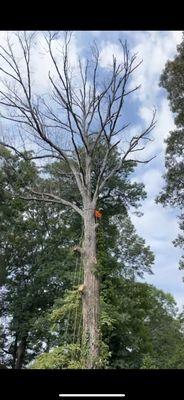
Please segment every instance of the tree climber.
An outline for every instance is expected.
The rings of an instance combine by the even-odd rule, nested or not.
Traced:
[[[95,216],[95,220],[100,219],[101,219],[101,218],[103,214],[103,209],[101,208],[98,210],[95,209],[94,212]]]

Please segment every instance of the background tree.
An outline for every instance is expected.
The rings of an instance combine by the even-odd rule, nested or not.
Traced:
[[[153,368],[172,368],[171,356],[173,358],[177,350],[177,346],[182,344],[183,336],[181,330],[181,325],[177,317],[177,313],[176,304],[172,296],[165,293],[148,284],[134,281],[118,277],[113,279],[112,278],[110,296],[108,300],[109,308],[113,322],[106,336],[111,354],[110,365],[114,368]],[[151,364],[148,367],[148,357]],[[147,365],[144,366],[147,361]]]
[[[167,90],[168,98],[172,112],[173,110],[176,127],[174,131],[170,132],[166,142],[165,167],[166,167],[165,182],[165,186],[162,191],[157,200],[164,205],[170,205],[178,209],[180,213],[179,218],[179,225],[182,232],[174,242],[174,244],[183,248],[184,244],[184,238],[183,234],[184,230],[184,216],[183,212],[184,196],[184,136],[184,72],[184,38],[182,43],[177,46],[177,54],[174,60],[167,62],[164,70],[161,76],[160,85]],[[180,267],[183,268],[183,256],[180,261]]]
[[[71,280],[73,264],[71,260],[73,255],[68,252],[69,245],[74,242],[75,234],[71,240],[66,227],[69,217],[59,205],[45,208],[44,203],[36,202],[28,203],[16,197],[12,197],[9,193],[15,191],[23,189],[26,173],[26,181],[35,182],[37,175],[35,165],[27,161],[22,161],[1,148],[1,162],[0,179],[1,195],[0,216],[2,229],[0,234],[1,238],[0,254],[1,266],[1,314],[3,319],[8,318],[3,333],[4,341],[3,350],[6,356],[6,363],[14,368],[20,368],[28,361],[30,356],[37,354],[37,347],[38,337],[35,333],[34,325],[39,316],[52,305],[56,297],[61,295]],[[42,337],[40,330],[39,351],[43,349]],[[49,338],[45,337],[45,342],[49,348]],[[70,272],[67,266],[70,258]],[[62,213],[62,219],[58,217]]]
[[[26,143],[26,134],[40,146],[39,153],[26,159],[42,159],[47,158],[63,160],[67,163],[69,170],[76,182],[81,199],[81,208],[74,202],[56,192],[42,190],[38,185],[34,188],[27,187],[27,199],[38,199],[49,202],[63,204],[75,210],[83,219],[84,231],[84,237],[81,252],[84,271],[83,314],[83,342],[88,348],[88,355],[86,363],[86,368],[95,368],[99,357],[100,345],[99,337],[100,295],[99,279],[94,272],[97,263],[96,244],[96,227],[94,213],[99,195],[111,177],[119,172],[123,164],[131,162],[134,152],[143,149],[149,139],[148,135],[155,125],[154,117],[147,128],[135,136],[131,137],[119,156],[117,164],[107,171],[107,162],[113,149],[121,142],[126,126],[122,121],[122,113],[125,100],[130,93],[137,89],[129,90],[127,84],[131,75],[138,66],[135,55],[131,56],[126,44],[120,43],[122,49],[123,61],[119,66],[113,57],[111,69],[106,71],[104,77],[99,62],[99,52],[95,44],[91,49],[91,59],[83,63],[79,57],[78,70],[78,87],[73,77],[70,65],[69,46],[71,38],[71,34],[66,34],[58,62],[53,49],[53,42],[59,38],[57,33],[50,33],[45,36],[49,54],[54,67],[57,78],[49,73],[49,80],[53,90],[52,97],[46,96],[40,96],[34,92],[31,67],[31,53],[35,34],[23,32],[15,34],[21,55],[17,57],[14,50],[13,41],[8,39],[6,47],[0,46],[2,83],[0,104],[2,108],[1,116],[12,122],[21,125],[24,144]],[[92,190],[92,164],[97,145],[102,138],[105,144],[104,151],[97,177],[96,187]],[[2,144],[15,150],[16,154],[25,158],[25,154],[2,139]],[[84,152],[80,153],[81,144],[84,148]],[[136,162],[148,162],[141,160],[136,159]]]

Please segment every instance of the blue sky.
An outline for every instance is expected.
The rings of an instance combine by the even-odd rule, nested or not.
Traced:
[[[118,56],[118,51],[116,46],[118,37],[126,39],[132,52],[137,54],[138,59],[144,60],[132,80],[132,86],[141,84],[140,90],[132,95],[127,106],[128,115],[133,123],[133,128],[137,129],[150,121],[150,116],[154,105],[157,111],[157,124],[155,130],[151,133],[154,140],[149,146],[146,151],[148,158],[154,155],[158,156],[148,164],[142,165],[137,169],[135,179],[144,183],[147,193],[147,198],[142,205],[143,217],[139,218],[132,214],[131,217],[139,234],[145,239],[147,244],[149,244],[155,255],[155,263],[153,269],[154,275],[148,275],[144,277],[146,281],[153,284],[157,287],[173,294],[180,309],[184,303],[184,284],[182,280],[183,273],[178,268],[178,264],[181,254],[181,250],[173,246],[172,242],[178,233],[177,211],[170,208],[163,208],[161,205],[155,204],[155,198],[165,183],[162,177],[164,170],[164,155],[165,147],[164,140],[168,135],[169,131],[174,128],[173,114],[170,112],[166,91],[159,87],[159,79],[166,61],[175,57],[177,44],[181,42],[182,36],[182,31],[153,31],[149,32],[145,31],[133,31],[129,32],[94,32],[88,36],[85,40],[89,40],[89,38],[95,36],[97,42],[103,43],[104,65],[113,50],[113,45]]]
[[[112,52],[113,48],[118,52],[116,46],[118,37],[128,40],[129,47],[133,53],[136,52],[138,58],[143,59],[143,63],[137,71],[132,81],[132,86],[141,83],[141,87],[139,91],[132,95],[127,106],[128,113],[127,118],[131,117],[134,130],[149,122],[153,106],[157,108],[157,124],[155,130],[151,133],[154,140],[149,146],[146,151],[148,158],[156,154],[156,158],[148,164],[138,167],[136,172],[135,179],[144,183],[147,193],[147,198],[142,205],[143,217],[139,218],[132,214],[131,218],[136,227],[138,233],[145,239],[147,244],[149,244],[155,255],[155,263],[153,268],[154,274],[145,276],[146,281],[153,284],[157,287],[173,294],[180,309],[181,309],[184,302],[184,284],[182,280],[183,273],[178,268],[178,262],[181,255],[181,251],[173,246],[172,242],[178,233],[177,211],[170,208],[164,208],[160,205],[155,204],[155,198],[165,183],[162,177],[164,170],[164,155],[165,147],[164,140],[168,135],[169,131],[174,128],[173,114],[170,112],[166,91],[159,87],[159,79],[166,61],[175,57],[177,44],[181,42],[182,32],[176,32],[168,31],[161,32],[153,31],[149,32],[140,32],[133,31],[129,32],[97,32],[90,34],[86,40],[91,36],[96,36],[97,42],[103,42],[104,64]]]
[[[100,64],[106,70],[114,55],[121,62],[122,51],[117,39],[127,40],[130,51],[137,54],[138,61],[142,59],[142,64],[135,72],[130,83],[130,88],[141,84],[141,88],[129,97],[125,108],[127,121],[131,123],[130,128],[133,132],[139,130],[149,124],[154,106],[157,111],[157,126],[151,134],[154,140],[145,150],[144,157],[150,158],[155,155],[157,156],[151,163],[139,166],[133,179],[144,183],[148,196],[142,205],[143,217],[139,218],[132,212],[131,217],[139,234],[146,240],[155,254],[155,264],[153,268],[154,276],[145,276],[146,281],[167,292],[172,293],[181,309],[184,299],[184,284],[182,280],[182,273],[178,268],[178,263],[181,251],[173,246],[172,241],[176,238],[178,231],[177,211],[170,208],[165,208],[155,203],[155,198],[165,183],[162,177],[164,170],[164,159],[165,145],[164,140],[168,135],[169,131],[174,128],[173,116],[169,108],[166,91],[159,87],[159,78],[167,59],[173,59],[176,53],[176,47],[182,40],[182,31],[91,31],[79,31],[74,33],[70,53],[71,61],[74,67],[79,54],[85,57],[89,50],[90,43],[95,39],[100,50]],[[48,70],[54,67],[43,57],[44,46],[40,32],[38,39],[40,47],[38,58],[38,52],[33,53],[33,68],[35,72],[35,83],[42,93],[47,93],[48,85]],[[0,41],[3,45],[6,32],[0,32]]]

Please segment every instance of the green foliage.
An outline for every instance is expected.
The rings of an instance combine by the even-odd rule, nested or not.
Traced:
[[[43,348],[42,346],[43,340],[48,343],[53,337],[46,328],[48,324],[44,323],[45,329],[37,321],[44,321],[47,310],[53,305],[56,298],[62,295],[66,288],[70,286],[72,275],[72,270],[76,256],[70,252],[70,247],[74,240],[70,236],[70,229],[67,224],[70,218],[70,214],[63,213],[63,209],[59,206],[52,207],[36,202],[29,203],[19,198],[10,196],[9,189],[24,192],[24,188],[23,183],[26,175],[26,180],[36,179],[30,163],[30,169],[28,163],[21,161],[19,165],[17,158],[10,156],[8,152],[8,158],[3,158],[0,173],[1,193],[2,201],[0,207],[0,220],[2,224],[0,235],[1,240],[0,257],[1,266],[0,271],[0,282],[6,290],[2,292],[1,301],[3,316],[8,316],[8,323],[6,327],[6,339],[4,348],[8,350],[12,356],[15,352],[14,347],[20,341],[22,337],[27,336],[27,348],[25,358],[25,363],[38,352],[39,353]],[[13,166],[8,163],[14,163],[15,170],[19,170],[18,181],[14,180],[14,171]],[[15,362],[11,359],[10,365]],[[77,236],[77,223],[75,226]]]
[[[168,361],[167,368],[176,369],[184,369],[184,341],[180,341],[178,344],[174,353]]]
[[[56,301],[55,306],[55,307],[51,313],[50,320],[54,322],[58,322],[59,321],[70,312],[72,311],[81,304],[81,296],[79,292],[78,288],[77,288],[74,290],[67,291],[63,299]]]
[[[34,164],[19,160],[1,147],[0,183],[1,187],[0,220],[1,224],[0,271],[1,288],[0,315],[7,318],[0,332],[1,358],[8,366],[14,367],[16,350],[22,339],[26,337],[26,346],[23,363],[24,368],[84,368],[88,348],[82,340],[82,296],[78,289],[83,280],[80,263],[80,256],[72,250],[73,246],[81,244],[82,226],[80,216],[60,205],[52,205],[34,201],[26,202],[18,197],[20,193],[24,194],[27,182],[35,188],[39,187],[43,190],[52,190],[61,195],[66,183],[67,196],[79,206],[81,200],[65,163],[53,163],[45,168],[46,175],[40,176]],[[180,355],[183,343],[183,333],[181,329],[181,322],[177,319],[174,300],[171,296],[148,285],[136,281],[137,277],[143,277],[145,271],[150,273],[154,260],[154,255],[143,239],[138,236],[128,214],[128,207],[131,205],[137,208],[141,199],[145,197],[143,186],[130,182],[129,176],[135,167],[134,163],[127,163],[118,174],[110,180],[99,200],[98,206],[103,208],[104,212],[97,230],[97,266],[95,272],[99,275],[101,286],[101,345],[100,356],[96,363],[96,368],[178,368],[182,363]],[[97,154],[96,162],[93,166],[93,178],[95,183],[99,162]],[[108,162],[113,164],[118,154],[112,152],[112,158]],[[97,150],[103,154],[103,146]]]
[[[181,331],[181,324],[177,317],[177,311],[174,299],[170,295],[147,284],[138,282],[133,282],[122,277],[115,277],[109,280],[103,290],[103,295],[107,314],[112,318],[111,324],[102,325],[103,339],[108,344],[111,357],[109,361],[111,368],[146,368],[145,363],[151,360],[152,368],[172,368],[170,361],[177,350],[178,344],[182,343],[183,334]]]
[[[180,212],[179,219],[179,225],[182,232],[174,242],[174,245],[179,246],[183,249],[184,247],[184,216],[183,212],[184,196],[184,163],[183,159],[184,155],[184,100],[183,102],[184,94],[184,36],[182,42],[177,48],[177,54],[174,60],[166,62],[166,64],[160,80],[160,85],[167,90],[167,93],[171,109],[173,111],[175,120],[176,128],[174,131],[170,132],[166,142],[165,167],[166,167],[165,180],[165,186],[156,200],[160,202],[165,206],[170,205],[178,208]],[[182,256],[180,263],[180,268],[184,268],[184,260]]]
[[[157,369],[157,367],[156,367],[154,359],[148,354],[147,354],[143,357],[142,364],[140,367],[140,369]]]
[[[121,273],[127,278],[130,278],[134,280],[137,276],[143,277],[145,271],[146,272],[152,274],[152,266],[154,262],[154,255],[149,246],[145,245],[145,240],[140,237],[137,233],[129,217],[128,216],[123,218],[120,217],[115,220],[119,233],[117,240],[115,251],[116,258],[118,261]]]
[[[64,345],[57,347],[53,349],[48,353],[44,353],[38,356],[29,366],[30,369],[85,369],[85,358],[87,355],[85,347],[82,347],[76,344],[69,344],[65,343]],[[101,353],[99,358],[97,362],[97,368],[103,368],[108,365],[107,359],[109,355],[107,347],[103,342],[101,345]]]
[[[62,346],[58,346],[60,347],[55,348],[48,353],[41,354],[34,362],[30,367],[32,369],[79,369],[83,367],[82,365],[81,358],[81,347],[75,344],[65,344]]]

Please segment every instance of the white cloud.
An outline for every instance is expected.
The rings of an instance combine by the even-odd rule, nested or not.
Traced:
[[[137,230],[141,237],[143,237],[150,246],[155,255],[155,263],[153,267],[154,276],[145,274],[145,281],[152,284],[166,292],[170,292],[175,298],[180,309],[181,310],[184,303],[183,288],[183,271],[179,271],[178,267],[179,263],[179,259],[181,255],[181,251],[173,246],[172,241],[177,235],[178,231],[178,225],[175,216],[171,214],[168,210],[162,209],[156,205],[151,201],[147,201],[145,208],[143,205],[144,217],[138,218],[134,215],[131,216],[132,220],[135,225]]]
[[[175,216],[170,209],[165,209],[160,205],[155,203],[154,198],[149,197],[145,202],[144,200],[143,209],[144,214],[140,219],[136,215],[132,215],[132,219],[141,235],[146,238],[150,245],[152,245],[152,239],[167,240],[171,242],[176,236],[178,232],[178,224]],[[159,193],[159,187],[158,190]]]
[[[157,109],[156,120],[157,120],[155,128],[151,135],[155,138],[155,142],[153,143],[153,147],[157,149],[161,149],[163,150],[165,149],[164,140],[168,135],[169,131],[170,131],[175,128],[174,127],[174,123],[173,116],[170,110],[168,102],[166,98],[163,98],[161,101],[159,98],[159,103],[160,103]],[[145,125],[148,125],[150,122],[153,114],[151,108],[144,105],[144,103],[140,107],[138,113]]]
[[[178,268],[179,254],[175,254],[175,258],[172,257],[172,249],[167,248],[167,254],[163,255],[163,257],[159,257],[159,259],[157,259],[153,269],[154,269],[154,275],[148,275],[145,277],[147,282],[154,285],[160,289],[172,294],[177,302],[177,306],[181,312],[184,304],[183,285],[184,285],[183,280],[183,271],[179,271]]]
[[[177,44],[181,42],[182,36],[182,32],[170,31],[172,32],[147,31],[149,32],[142,32],[136,33],[136,44],[132,50],[132,52],[137,54],[137,60],[144,60],[138,69],[137,69],[132,77],[131,84],[131,88],[141,84],[141,88],[135,94],[134,98],[138,98],[142,102],[144,101],[150,105],[154,105],[155,97],[160,90],[158,85],[161,73],[164,67],[167,60],[173,58],[176,52],[176,48]]]
[[[132,221],[134,224],[139,235],[145,239],[147,244],[149,244],[155,255],[155,263],[153,267],[154,276],[145,275],[145,280],[166,292],[171,292],[180,308],[180,311],[184,302],[184,295],[182,299],[181,294],[183,290],[183,285],[182,278],[184,273],[178,270],[179,263],[179,259],[181,255],[181,249],[175,248],[172,242],[176,237],[179,231],[178,224],[175,213],[170,209],[166,209],[159,205],[155,204],[154,199],[155,194],[158,194],[161,183],[161,179],[158,170],[153,169],[143,174],[141,180],[145,183],[148,194],[148,198],[144,203],[142,208],[144,215],[140,218],[133,214],[131,216]]]
[[[48,52],[48,49],[43,33],[40,32],[38,36],[37,43],[33,52],[32,53],[32,69],[34,72],[34,78],[36,90],[47,93],[51,87],[51,85],[48,77],[49,71],[53,79],[57,80],[58,78],[53,62]],[[62,64],[63,58],[62,51],[63,53],[64,38],[60,34],[59,39],[52,41],[52,50],[58,66],[62,76],[63,74],[63,66]],[[68,49],[69,69],[78,67],[78,56],[80,52],[80,48],[77,43],[75,34],[71,39],[70,45]]]
[[[140,125],[144,128],[149,125],[153,114],[153,108],[155,107],[157,112],[156,116],[157,122],[155,129],[151,133],[151,137],[155,140],[151,143],[148,143],[144,151],[135,153],[135,158],[144,159],[148,159],[155,155],[157,156],[162,154],[162,159],[164,159],[165,144],[164,141],[168,134],[174,127],[173,115],[170,110],[169,105],[163,90],[159,86],[159,81],[161,73],[167,60],[173,58],[176,52],[176,45],[181,42],[182,36],[182,32],[180,31],[161,32],[157,31],[147,31],[143,32],[128,32],[128,35],[134,43],[134,47],[130,49],[132,54],[137,53],[137,60],[139,61],[143,58],[143,62],[134,73],[128,87],[133,88],[141,83],[141,88],[133,94],[132,100],[136,101],[138,105],[138,110],[137,115],[141,118],[141,123],[132,127],[128,132],[129,137],[140,132]],[[112,65],[112,54],[116,57],[118,62],[123,62],[123,53],[120,45],[119,44],[109,41],[102,43],[102,49],[100,53],[100,63],[102,67],[107,68]],[[125,142],[121,146],[122,148],[126,147]]]
[[[145,149],[142,151],[137,151],[134,155],[134,159],[144,160],[148,160],[155,156],[160,160],[162,164],[164,163],[165,149],[166,145],[164,141],[168,136],[169,132],[175,128],[174,121],[168,102],[166,98],[161,98],[163,99],[159,99],[159,106],[157,110],[156,117],[156,125],[154,129],[150,132],[149,137],[152,141],[144,141]],[[125,150],[128,146],[130,139],[140,133],[150,125],[153,115],[153,107],[148,107],[144,102],[139,106],[137,114],[141,120],[124,133],[124,139],[127,140],[127,143],[122,141],[119,147],[121,150]],[[153,165],[151,164],[144,168],[148,169],[149,174],[149,168]],[[132,154],[130,154],[130,158],[132,158]]]
[[[164,140],[174,127],[174,123],[173,116],[170,110],[169,105],[163,90],[158,87],[160,76],[167,60],[173,58],[176,52],[176,45],[181,42],[182,32],[142,32],[137,34],[137,43],[134,48],[134,52],[139,52],[139,57],[143,58],[144,62],[136,72],[131,82],[132,88],[140,83],[142,84],[140,91],[135,92],[134,98],[137,102],[138,108],[138,114],[142,121],[143,126],[148,125],[150,121],[153,106],[157,107],[157,123],[155,128],[151,135],[155,140],[144,150],[144,156],[148,158],[154,155],[160,155],[157,159],[156,167],[152,167],[152,163],[147,165],[145,172],[138,172],[138,177],[145,185],[146,190],[148,194],[148,199],[144,202],[143,209],[144,215],[140,220],[133,214],[132,219],[140,235],[144,237],[154,252],[156,257],[154,269],[155,276],[146,278],[148,282],[152,283],[166,291],[170,291],[175,297],[180,307],[182,302],[181,290],[182,286],[182,273],[178,270],[179,258],[182,252],[173,246],[172,242],[176,237],[179,231],[177,218],[174,212],[155,203],[154,199],[164,185],[162,177],[164,160],[165,145]]]
[[[44,32],[36,32],[35,35],[34,42],[31,51],[31,61],[30,63],[31,67],[33,87],[38,94],[48,92],[50,85],[48,74],[50,70],[50,72],[53,77],[57,76],[55,68],[48,51],[48,46],[45,39]],[[21,65],[23,74],[26,78],[26,71],[25,64],[23,58],[23,53],[17,37],[14,34],[14,32],[5,32],[3,30],[0,34],[0,44],[6,48],[7,46],[6,40],[8,36],[13,47],[14,54],[19,59],[19,65]],[[78,57],[81,48],[77,42],[76,36],[77,35],[73,34],[70,42],[69,51],[69,63],[71,68],[77,67],[78,63]],[[62,71],[62,54],[64,41],[64,37],[62,31],[58,38],[52,42],[52,50],[61,71]],[[6,64],[6,71],[8,66],[5,62],[3,63]],[[3,61],[1,58],[1,66]],[[29,35],[29,31],[27,34]]]
[[[177,44],[181,42],[182,36],[182,32],[178,31],[161,32],[155,31],[148,31],[146,32],[126,32],[123,34],[129,36],[134,45],[131,54],[138,52],[137,61],[143,58],[143,62],[137,70],[135,71],[129,86],[131,88],[141,84],[141,88],[132,96],[139,121],[131,129],[128,133],[129,137],[136,134],[144,127],[150,123],[153,107],[155,106],[157,110],[157,125],[151,135],[155,140],[147,145],[146,149],[141,154],[141,159],[146,159],[151,157],[155,154],[159,156],[153,164],[147,164],[137,172],[137,179],[145,184],[148,194],[148,198],[143,205],[144,216],[139,218],[132,214],[132,220],[135,225],[138,232],[146,241],[150,245],[156,256],[156,261],[154,269],[155,275],[146,279],[164,290],[170,291],[181,305],[182,299],[182,288],[181,274],[178,268],[178,263],[180,250],[174,248],[172,241],[177,235],[178,231],[178,223],[175,214],[169,209],[165,209],[160,205],[156,205],[153,198],[158,194],[163,184],[162,177],[165,145],[164,140],[167,136],[170,130],[174,128],[173,116],[169,108],[165,91],[159,87],[159,82],[160,76],[167,60],[175,57]],[[35,88],[43,93],[48,91],[48,69],[54,75],[54,68],[47,55],[43,54],[44,41],[41,33],[38,33],[38,43],[35,47],[32,60],[34,72]],[[123,61],[123,53],[121,47],[114,39],[105,41],[105,33],[97,31],[90,32],[93,40],[94,35],[97,42],[100,36],[100,65],[104,68],[109,68],[112,63],[112,54],[116,57],[118,63]],[[70,58],[70,62],[72,66],[76,66],[81,49],[85,50],[85,45],[77,40],[77,34],[74,34],[71,45]],[[7,32],[0,31],[0,43],[4,44],[5,39]],[[53,45],[58,58],[58,43],[56,39]],[[76,72],[75,81],[80,85]],[[134,153],[138,159],[139,154]],[[84,43],[85,41],[85,31],[84,33]]]
[[[160,168],[163,174],[162,167],[164,165],[165,151],[166,145],[165,140],[168,136],[169,132],[173,130],[175,126],[173,116],[170,110],[169,105],[167,99],[163,98],[164,99],[159,100],[160,104],[157,111],[156,118],[156,125],[149,135],[150,141],[144,142],[145,148],[143,151],[137,151],[134,158],[141,160],[148,160],[154,157],[159,160],[160,164]],[[142,128],[140,123],[132,127],[132,129],[128,132],[129,138],[139,133],[144,129],[149,126],[153,115],[153,109],[144,105],[144,103],[138,108],[138,114],[142,121]],[[149,175],[150,168],[152,168],[152,162],[145,167]]]
[[[163,180],[161,172],[158,168],[151,168],[147,170],[146,171],[141,177],[141,180],[145,185],[146,190],[149,197],[149,198],[153,198],[157,195],[159,190],[162,188],[163,184]]]
[[[44,36],[44,32],[36,32],[31,50],[30,64],[32,96],[41,96],[42,99],[45,94],[46,104],[51,106],[52,102],[48,95],[52,93],[53,88],[49,80],[49,71],[56,84],[58,78],[54,64],[49,54],[47,44]],[[21,75],[27,88],[27,84],[26,65],[24,60],[23,53],[16,34],[13,32],[8,32],[9,39],[12,46],[15,57],[18,61],[18,64],[21,69]],[[73,33],[68,51],[69,57],[69,68],[76,68],[78,65],[78,57],[81,47],[77,42],[76,35]],[[14,124],[9,121],[3,120],[3,134],[5,137],[5,130],[8,132],[6,136],[8,136],[8,142],[16,143],[19,147],[21,141],[21,149],[23,145],[20,136],[18,136],[17,131]],[[52,44],[52,50],[62,75],[63,75],[62,59],[63,60],[62,54],[64,41],[63,32],[61,32],[60,38],[53,41]],[[38,148],[37,144],[33,142],[33,138],[28,132],[24,131],[24,145],[26,145],[27,150],[33,149],[34,150]],[[0,33],[0,44],[7,50],[7,32],[1,32]],[[14,89],[21,98],[24,99],[25,94],[20,85],[17,84],[17,88]],[[5,70],[14,74],[8,63],[4,61],[3,66]],[[6,107],[1,106],[2,113],[6,115],[7,111]],[[1,78],[6,77],[1,70]],[[10,85],[16,83],[11,80],[10,79]],[[4,89],[3,83],[0,82],[1,87]],[[76,81],[76,76],[74,75],[73,80]]]
[[[100,51],[99,58],[101,67],[107,68],[111,68],[113,59],[113,55],[116,59],[118,64],[123,62],[123,55],[122,48],[116,43],[107,42],[103,44],[102,45],[102,50]]]

